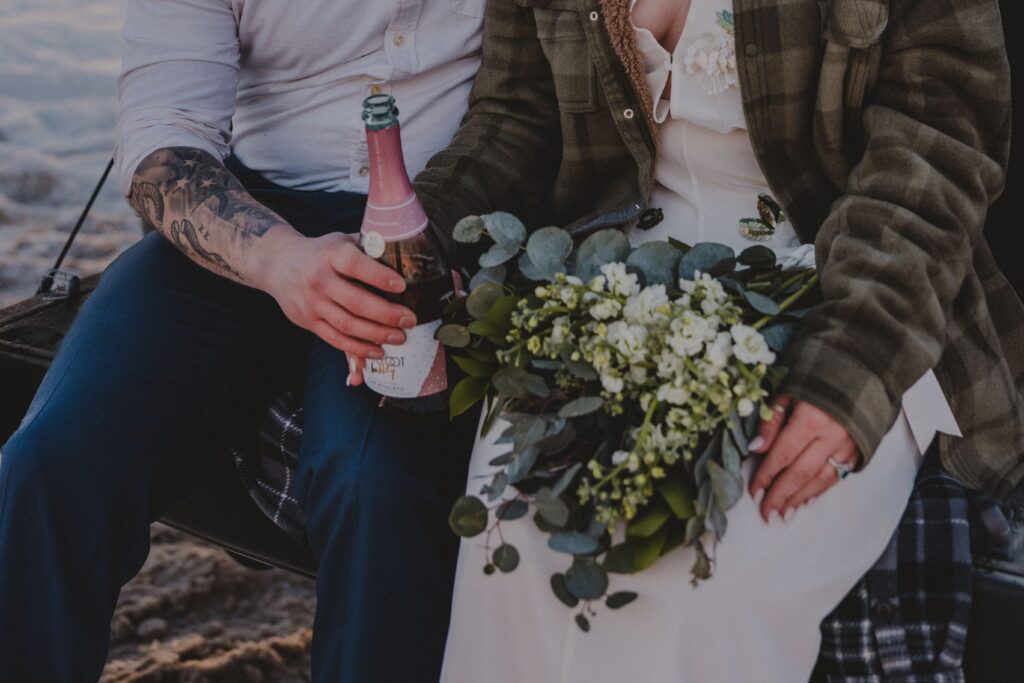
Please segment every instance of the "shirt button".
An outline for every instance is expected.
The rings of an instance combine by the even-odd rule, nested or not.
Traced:
[[[379,85],[373,85],[370,89],[370,95],[379,95],[383,93],[383,88]]]
[[[599,20],[600,14],[596,11],[591,11],[589,15],[590,20],[595,22]]]
[[[884,622],[891,620],[897,615],[898,608],[892,600],[882,600],[875,603],[872,609],[873,616],[879,621]]]
[[[369,175],[369,170],[368,166],[361,166],[358,171],[359,176],[364,177],[365,177]]]
[[[634,110],[629,108],[627,108],[623,113],[624,119],[625,117],[628,121],[634,118],[635,114]]]
[[[401,47],[405,44],[405,40],[403,35],[396,35],[393,40],[393,44],[397,47]]]
[[[745,54],[749,57],[753,57],[757,55],[759,51],[757,45],[753,43],[750,43],[745,46]]]

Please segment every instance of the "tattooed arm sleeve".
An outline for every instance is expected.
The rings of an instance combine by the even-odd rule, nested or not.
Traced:
[[[271,230],[295,232],[283,219],[253,198],[217,158],[204,151],[183,146],[156,150],[139,164],[132,179],[129,202],[138,214],[193,261],[207,269],[238,282],[253,285],[252,274],[260,269],[260,256],[268,252],[260,242]]]

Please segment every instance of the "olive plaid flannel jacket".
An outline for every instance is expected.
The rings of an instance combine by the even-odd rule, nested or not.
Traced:
[[[1009,145],[1009,76],[997,0],[733,0],[741,93],[751,141],[767,181],[804,242],[815,242],[824,300],[807,318],[783,361],[791,368],[784,390],[827,411],[847,428],[867,460],[897,417],[902,395],[927,369],[934,368],[964,436],[939,435],[943,465],[967,485],[1003,498],[1024,477],[1024,308],[995,264],[981,233],[988,205],[1002,192]],[[524,218],[531,228],[558,223],[580,234],[605,226],[632,227],[651,197],[656,146],[642,58],[638,55],[628,0],[490,0],[485,18],[483,60],[461,131],[416,180],[417,191],[443,239],[462,216],[506,209]]]

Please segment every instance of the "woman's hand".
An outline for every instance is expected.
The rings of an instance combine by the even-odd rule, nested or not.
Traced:
[[[332,346],[346,353],[349,359],[383,358],[382,344],[402,344],[406,338],[403,330],[416,326],[415,314],[406,307],[390,302],[367,288],[372,287],[380,291],[399,293],[405,289],[406,283],[400,274],[365,255],[356,243],[356,236],[336,233],[310,239],[296,233],[276,244],[261,285],[278,303],[288,319],[297,325],[312,332]]]
[[[788,514],[841,481],[837,469],[829,462],[830,458],[842,465],[855,468],[861,458],[856,445],[845,428],[827,413],[807,402],[797,401],[786,395],[778,395],[773,404],[773,419],[761,423],[758,436],[750,443],[750,451],[766,454],[750,483],[749,490],[755,502],[759,503],[762,517],[770,523],[777,517],[786,518]]]

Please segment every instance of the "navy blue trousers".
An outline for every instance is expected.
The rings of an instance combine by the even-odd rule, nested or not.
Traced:
[[[110,622],[120,588],[141,568],[149,550],[149,526],[187,496],[212,458],[225,457],[231,444],[250,438],[263,412],[287,382],[305,384],[305,428],[296,491],[307,515],[309,540],[319,558],[313,649],[313,681],[437,681],[446,636],[457,542],[445,523],[450,505],[462,488],[475,424],[473,416],[452,423],[444,415],[422,416],[378,409],[376,396],[364,388],[346,388],[347,364],[344,355],[289,323],[270,296],[228,281],[193,264],[158,234],[149,234],[114,262],[74,323],[19,429],[0,451],[0,681],[6,683],[95,681],[100,677],[109,645]],[[358,229],[366,199],[360,194],[286,191],[229,159],[229,166],[253,194],[308,236]]]

